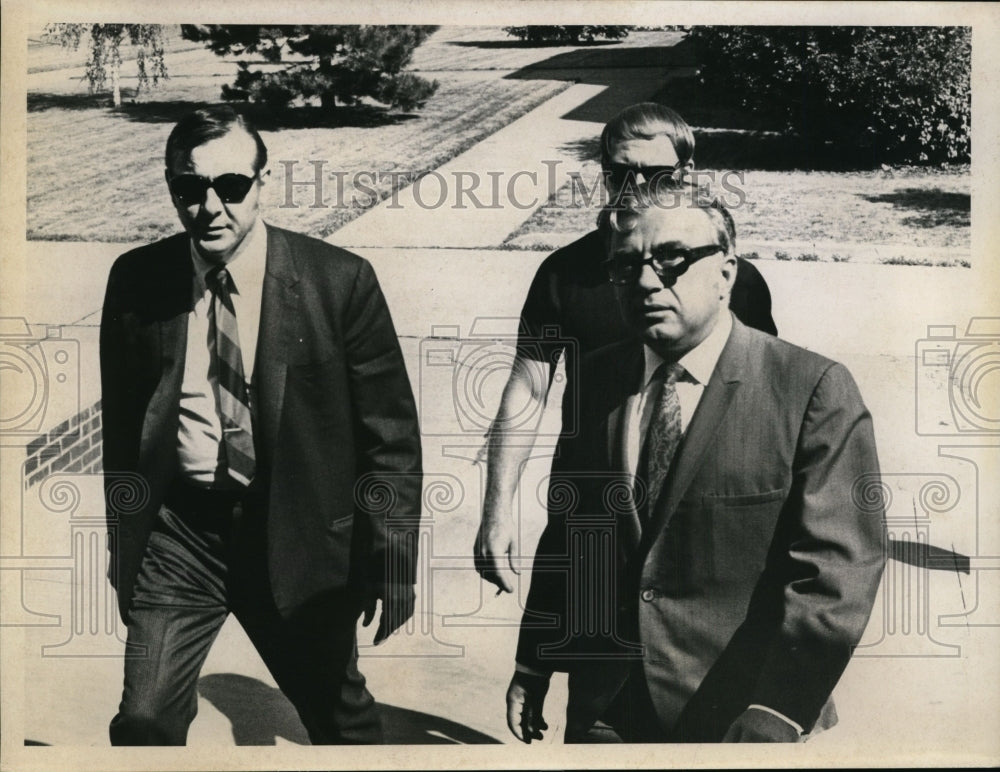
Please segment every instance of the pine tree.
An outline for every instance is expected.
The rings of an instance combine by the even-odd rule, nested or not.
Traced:
[[[404,70],[411,60],[414,51],[435,28],[420,26],[386,25],[341,26],[323,25],[181,25],[184,39],[205,43],[215,54],[222,56],[253,55],[255,59],[263,59],[268,66],[251,68],[251,62],[241,61],[235,82],[223,87],[223,97],[230,100],[248,100],[281,109],[297,98],[307,102],[318,101],[322,108],[332,109],[339,105],[355,105],[365,96],[394,108],[410,111],[423,106],[438,87],[437,81],[430,81]]]

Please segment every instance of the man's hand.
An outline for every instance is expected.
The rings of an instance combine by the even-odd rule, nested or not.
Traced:
[[[413,585],[400,583],[389,583],[379,582],[370,587],[365,599],[363,624],[366,628],[374,619],[377,601],[382,600],[382,612],[373,643],[378,645],[413,616],[415,607],[415,593]]]
[[[514,566],[513,555],[518,552],[514,535],[515,531],[512,519],[509,515],[494,514],[488,507],[484,512],[474,547],[474,560],[477,570],[483,579],[496,585],[500,590],[510,593],[514,591],[514,575],[519,575],[520,571]]]
[[[508,688],[506,699],[507,705],[507,721],[510,731],[521,741],[529,745],[533,739],[543,740],[542,730],[547,730],[548,726],[542,715],[544,700],[549,688],[549,678],[516,671]]]
[[[782,719],[766,711],[751,707],[746,710],[731,724],[722,741],[726,743],[733,743],[798,742],[800,738],[797,729]]]

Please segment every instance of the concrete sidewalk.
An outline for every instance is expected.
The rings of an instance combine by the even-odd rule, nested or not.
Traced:
[[[467,393],[457,386],[488,348],[490,364],[509,356],[520,301],[543,252],[489,250],[381,248],[357,250],[373,263],[392,309],[422,418],[428,496],[417,616],[408,631],[375,650],[367,645],[373,631],[361,630],[362,669],[384,710],[391,740],[415,744],[513,742],[504,723],[503,695],[510,672],[521,606],[515,596],[495,597],[472,570],[470,552],[478,521],[484,475],[474,461],[507,373],[499,367],[480,385],[478,413],[460,410]],[[920,485],[952,478],[962,506],[926,515],[930,541],[975,556],[1000,545],[1000,534],[990,519],[978,520],[997,499],[996,482],[979,478],[970,463],[939,455],[940,439],[915,433],[914,411],[947,409],[946,393],[917,393],[922,373],[915,353],[930,324],[956,324],[958,341],[969,316],[986,315],[992,310],[969,290],[970,272],[960,269],[758,261],[774,297],[775,320],[783,337],[843,361],[851,369],[874,416],[882,464],[893,489],[897,516],[910,525],[923,497]],[[24,694],[23,736],[32,741],[65,746],[104,746],[107,723],[120,697],[121,626],[94,634],[74,606],[78,597],[90,598],[103,615],[114,601],[96,565],[81,577],[74,556],[74,538],[104,543],[99,478],[57,474],[17,498],[16,513],[4,512],[4,599],[22,598],[3,610],[5,644],[20,637]],[[910,604],[887,595],[872,620],[863,644],[836,692],[843,726],[817,743],[864,749],[880,756],[900,748],[980,747],[990,735],[991,716],[969,699],[983,683],[995,683],[1000,591],[994,570],[967,577],[941,571],[924,578]],[[305,743],[304,731],[237,624],[228,623],[212,651],[200,685],[200,711],[190,733],[193,747]],[[24,310],[30,321],[64,325],[63,335],[80,339],[82,389],[96,389],[96,325],[107,263],[128,245],[31,244]],[[543,505],[548,459],[558,426],[558,399],[553,397],[518,499],[523,565],[527,565],[545,517]],[[549,743],[558,743],[565,697],[565,680],[557,679],[548,700]],[[3,448],[3,481],[18,481],[25,470],[15,448]],[[456,351],[454,366],[431,369],[430,348]],[[928,310],[925,298],[934,298],[933,308],[961,309],[961,319]],[[89,270],[59,273],[66,264],[89,265]],[[472,333],[485,319],[490,333],[479,338]],[[529,574],[523,573],[519,596],[523,598]]]
[[[563,119],[563,115],[599,94],[604,87],[576,84],[399,192],[376,207],[342,227],[327,240],[348,248],[368,246],[468,248],[496,246],[565,182],[569,173],[582,170],[582,161],[573,146],[599,136],[601,125]]]

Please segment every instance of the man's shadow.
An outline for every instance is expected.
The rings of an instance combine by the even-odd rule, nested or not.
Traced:
[[[293,706],[279,690],[256,679],[241,675],[227,673],[203,676],[198,680],[199,693],[231,721],[235,745],[275,745],[277,736],[294,744],[309,745],[309,738]],[[386,744],[500,744],[497,739],[442,717],[379,703],[378,707],[382,720]]]

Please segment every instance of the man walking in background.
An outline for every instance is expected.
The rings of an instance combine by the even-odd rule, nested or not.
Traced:
[[[599,228],[549,256],[537,271],[521,312],[518,350],[488,441],[486,494],[480,527],[474,548],[477,567],[483,578],[507,592],[513,592],[514,561],[517,556],[512,504],[521,471],[530,456],[535,435],[518,422],[520,416],[538,417],[545,404],[560,353],[563,357],[567,380],[563,412],[563,434],[554,455],[553,472],[560,470],[578,420],[574,411],[577,363],[584,354],[632,335],[622,314],[602,264],[606,256],[604,237]],[[628,107],[608,122],[601,135],[601,166],[611,202],[653,177],[659,183],[681,183],[692,167],[695,142],[691,128],[675,111],[656,103],[641,103]],[[751,263],[739,258],[730,306],[737,317],[746,324],[776,336],[777,332],[771,313],[771,297],[765,280]]]
[[[268,177],[266,148],[256,130],[228,107],[194,111],[173,127],[166,148],[166,182],[185,233],[124,254],[110,272],[101,325],[104,453],[113,583],[129,634],[122,702],[109,730],[115,745],[183,745],[196,711],[198,676],[210,646],[230,611],[235,614],[283,692],[294,704],[313,743],[376,743],[383,739],[378,713],[357,666],[356,621],[363,612],[369,624],[381,600],[377,644],[412,616],[421,479],[420,441],[414,400],[389,312],[371,266],[356,255],[302,235],[265,225],[260,218],[260,193]],[[137,514],[119,514],[112,488],[122,478],[134,480],[145,503]],[[387,508],[368,493],[381,487],[393,491]]]

